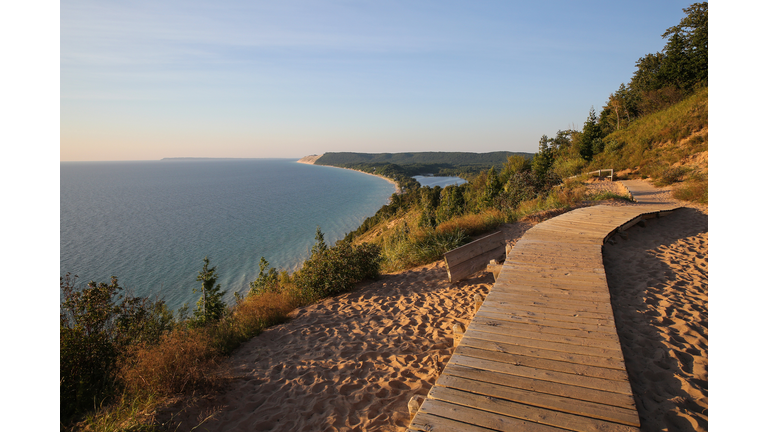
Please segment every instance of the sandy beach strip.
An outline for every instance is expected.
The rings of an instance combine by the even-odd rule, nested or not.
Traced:
[[[374,176],[384,180],[392,184],[395,188],[396,193],[401,192],[396,182],[389,178],[384,176],[366,172],[364,171],[346,168],[337,167],[328,165],[321,165],[326,166],[333,168],[345,169],[365,174]],[[297,161],[299,163],[314,165],[317,160],[322,157],[322,153],[321,155],[315,155],[307,156]]]
[[[271,328],[241,346],[218,371],[227,385],[222,393],[195,401],[191,406],[173,408],[157,418],[162,421],[173,415],[179,430],[188,430],[204,421],[198,430],[221,431],[404,431],[410,422],[407,403],[413,395],[426,395],[453,352],[452,325],[458,322],[466,325],[472,317],[472,297],[477,293],[485,296],[493,286],[493,276],[485,271],[457,284],[450,284],[442,261],[402,272],[384,275],[380,280],[363,283],[353,291],[292,312],[292,321]],[[648,221],[645,227],[636,226],[627,231],[628,237],[605,246],[604,258],[617,327],[643,431],[707,430],[708,390],[708,320],[707,207],[689,206],[665,217]],[[523,222],[502,226],[507,243],[511,246],[536,222]],[[669,200],[668,191],[660,191],[660,199]]]

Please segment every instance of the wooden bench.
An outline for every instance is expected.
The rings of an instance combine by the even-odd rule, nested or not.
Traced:
[[[468,244],[452,250],[444,254],[444,257],[450,282],[453,283],[465,278],[479,271],[485,270],[488,266],[491,260],[498,260],[502,261],[505,257],[505,243],[502,231],[499,231],[474,241]]]

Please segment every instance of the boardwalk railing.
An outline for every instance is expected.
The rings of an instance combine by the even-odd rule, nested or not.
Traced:
[[[569,177],[569,179],[572,179],[580,176],[581,175],[590,175],[597,174],[598,177],[602,177],[603,172],[610,173],[610,180],[614,182],[614,170],[612,169],[601,169],[599,170],[590,172],[582,174]]]

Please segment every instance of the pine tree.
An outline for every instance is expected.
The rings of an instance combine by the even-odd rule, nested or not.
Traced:
[[[314,256],[318,254],[321,254],[326,251],[328,247],[324,239],[324,235],[321,230],[320,226],[317,226],[315,239],[316,241],[311,250],[311,255]]]
[[[204,259],[204,264],[203,268],[199,273],[195,280],[203,282],[200,289],[201,296],[197,303],[197,307],[194,313],[194,319],[196,323],[203,324],[220,319],[225,314],[226,306],[222,299],[224,294],[221,290],[220,284],[216,284],[218,276],[215,272],[217,267],[208,268],[210,262],[207,256]]]

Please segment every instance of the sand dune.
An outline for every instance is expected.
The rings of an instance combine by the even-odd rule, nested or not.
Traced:
[[[468,323],[472,316],[472,298],[477,292],[485,296],[494,283],[490,273],[480,273],[458,284],[449,284],[443,262],[383,276],[379,281],[365,283],[352,292],[294,311],[290,322],[274,327],[243,345],[220,369],[228,384],[221,394],[203,399],[174,415],[181,431],[200,425],[197,430],[220,431],[338,431],[354,430],[403,431],[409,424],[408,401],[413,395],[426,395],[453,351],[451,328],[455,322]],[[643,430],[707,430],[707,376],[708,317],[707,306],[707,207],[690,207],[666,217],[649,221],[644,228],[637,226],[628,231],[629,236],[605,247],[605,262],[617,324]],[[534,222],[504,225],[506,241],[512,246]],[[663,200],[670,200],[668,191],[659,193]]]

